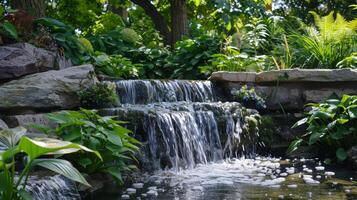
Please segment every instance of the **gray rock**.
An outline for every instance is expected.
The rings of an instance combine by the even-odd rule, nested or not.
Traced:
[[[342,97],[343,94],[357,94],[357,89],[353,90],[354,89],[339,88],[341,89],[331,88],[322,88],[320,89],[303,91],[303,96],[305,100],[305,102],[309,102],[307,103],[314,102],[312,103],[322,102],[328,99],[333,95],[338,95],[336,96]]]
[[[264,72],[259,73],[251,72],[227,72],[221,71],[212,73],[210,80],[220,81],[237,82],[249,82],[253,83],[276,82],[334,82],[348,82],[357,81],[357,69],[336,69],[332,70],[328,69],[288,69],[286,70],[275,70]]]
[[[42,125],[47,127],[54,128],[58,125],[52,121],[49,120],[46,116],[46,114],[27,114],[25,115],[16,115],[8,116],[4,117],[4,121],[7,123],[10,128],[18,127],[19,126],[26,127],[28,131],[28,132],[35,133],[39,132],[39,131],[31,127],[32,124]]]
[[[71,65],[66,59],[60,56],[56,53],[39,48],[27,43],[18,43],[14,44],[0,47],[0,80],[5,80],[14,79],[26,75],[46,71],[54,69],[62,69]]]
[[[58,70],[53,70],[36,74],[26,76],[18,80],[11,81],[0,86],[0,110],[7,112],[11,111],[13,112],[20,113],[17,111],[33,110],[35,111],[42,110],[69,109],[78,107],[80,102],[76,93],[83,87],[88,87],[96,81],[91,75],[93,71],[92,65],[83,65],[81,66],[73,67],[57,71]]]
[[[357,70],[353,69],[337,69],[333,70],[327,69],[289,69],[287,70],[276,70],[264,72],[259,73],[256,78],[256,83],[263,82],[307,82],[342,82],[357,81]]]
[[[257,73],[253,72],[226,72],[221,71],[217,72],[213,72],[210,78],[209,78],[210,80],[219,81],[239,82],[255,82],[256,77]]]

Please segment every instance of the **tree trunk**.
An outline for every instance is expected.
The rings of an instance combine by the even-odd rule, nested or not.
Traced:
[[[174,46],[176,42],[180,40],[184,35],[188,35],[188,21],[186,4],[186,0],[171,0],[171,22],[172,36],[171,45]]]
[[[126,22],[128,21],[128,12],[127,8],[123,7],[115,7],[114,5],[110,5],[109,3],[109,10],[114,13],[120,16],[121,16],[121,17],[125,23]]]
[[[151,18],[155,26],[155,29],[159,31],[164,40],[164,44],[167,45],[171,45],[172,43],[172,38],[170,30],[168,25],[165,19],[158,11],[155,7],[150,1],[151,0],[131,0],[131,1],[139,6],[144,9],[145,13]]]
[[[10,0],[10,4],[12,8],[22,10],[24,10],[29,14],[36,18],[44,17],[45,15],[45,1],[43,0]]]

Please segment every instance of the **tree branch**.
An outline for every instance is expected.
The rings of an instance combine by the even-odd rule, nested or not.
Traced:
[[[144,9],[145,13],[151,18],[155,26],[155,29],[159,31],[159,32],[162,36],[166,45],[170,45],[172,39],[171,32],[169,29],[169,27],[164,17],[160,14],[156,8],[150,1],[151,0],[131,0],[133,3],[139,6]]]

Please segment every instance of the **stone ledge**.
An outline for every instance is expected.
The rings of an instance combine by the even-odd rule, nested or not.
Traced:
[[[257,73],[253,72],[227,72],[221,71],[212,73],[210,80],[216,81],[239,82],[250,82],[254,83],[275,82],[279,81],[280,82],[357,82],[357,69],[294,69],[289,69],[287,70],[276,70],[264,72]]]

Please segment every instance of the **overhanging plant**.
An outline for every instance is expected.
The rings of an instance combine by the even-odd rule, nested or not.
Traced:
[[[298,121],[292,128],[303,125],[307,125],[306,129],[307,133],[292,142],[288,150],[290,152],[297,150],[300,146],[305,144],[318,146],[322,154],[326,157],[335,157],[339,161],[343,161],[347,159],[347,151],[353,146],[357,145],[357,96],[343,95],[342,99],[330,99],[323,103],[315,103],[307,104],[311,109],[306,115],[306,117]]]
[[[91,150],[81,145],[69,142],[46,138],[31,139],[25,136],[26,129],[20,127],[13,129],[7,129],[0,131],[0,199],[5,200],[31,199],[30,195],[25,190],[28,178],[32,169],[37,166],[42,167],[62,175],[72,180],[88,186],[90,185],[81,174],[71,163],[66,160],[55,158],[39,158],[42,156],[54,155],[59,156],[76,152],[80,150],[83,150],[87,152],[92,153],[100,159],[102,158],[99,153]],[[18,156],[24,156],[26,161],[23,170],[19,171],[16,166]]]
[[[123,122],[115,120],[113,116],[109,116],[103,117],[97,114],[95,110],[80,109],[79,111],[62,111],[57,113],[49,114],[48,118],[59,125],[55,130],[48,128],[40,127],[45,132],[55,134],[64,140],[74,142],[85,146],[97,151],[101,154],[103,161],[92,154],[87,154],[79,156],[75,155],[72,155],[68,157],[80,170],[89,174],[101,172],[110,174],[118,183],[122,183],[122,172],[135,168],[132,161],[136,161],[134,154],[139,150],[138,145],[140,144],[137,140],[130,136],[131,131],[122,126]]]

